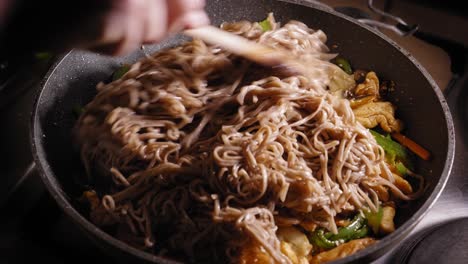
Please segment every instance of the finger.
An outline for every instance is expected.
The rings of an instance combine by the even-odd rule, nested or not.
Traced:
[[[208,16],[205,11],[201,10],[202,11],[197,11],[191,12],[186,14],[180,18],[183,22],[185,24],[185,28],[191,28],[198,27],[206,25],[210,23],[210,20]]]
[[[170,25],[169,32],[172,33],[176,33],[188,28],[193,28],[209,24],[211,22],[210,21],[207,15],[204,11],[192,11],[181,16],[175,21]]]
[[[187,21],[187,18],[183,18],[189,14],[195,11],[201,19],[202,16],[204,18],[199,20],[206,23],[207,19],[206,15],[201,16],[200,13],[204,13],[205,1],[203,0],[166,0],[168,5],[168,9],[169,19],[168,18],[170,28],[174,29],[177,28],[184,29],[180,28],[184,22],[182,21]],[[191,15],[189,16],[193,17],[196,15]],[[188,19],[189,22],[192,19]],[[202,24],[201,22],[197,24]]]
[[[168,28],[168,15],[167,11],[168,9],[167,4],[165,0],[148,0],[146,11],[145,31],[145,35],[143,41],[145,43],[151,43],[159,41],[165,36]]]
[[[133,0],[113,0],[115,1],[110,1],[110,5],[108,7],[106,12],[102,13],[100,18],[101,22],[96,26],[101,28],[101,33],[100,38],[96,40],[102,44],[108,44],[115,43],[121,41],[126,33],[127,29],[127,24],[130,17],[130,12],[133,4]]]
[[[126,0],[127,4],[126,8],[127,12],[126,11],[127,19],[126,24],[122,24],[119,26],[126,28],[122,39],[119,46],[116,51],[116,55],[121,55],[129,53],[133,51],[140,46],[143,40],[145,33],[145,17],[141,14],[145,15],[146,13],[147,0]]]

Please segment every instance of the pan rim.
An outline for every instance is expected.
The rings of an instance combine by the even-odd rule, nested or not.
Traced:
[[[79,229],[85,229],[93,235],[93,239],[97,238],[106,242],[124,252],[132,254],[143,259],[154,263],[169,264],[179,264],[181,263],[139,250],[116,238],[103,231],[75,209],[68,199],[66,194],[62,188],[55,187],[53,182],[56,178],[56,174],[51,171],[52,175],[48,176],[47,168],[48,164],[44,157],[44,154],[40,154],[39,147],[40,143],[36,142],[37,136],[36,130],[37,130],[36,122],[38,117],[38,106],[44,88],[47,84],[50,78],[65,59],[73,52],[73,50],[61,56],[60,56],[52,66],[40,85],[41,89],[39,89],[33,109],[30,122],[30,140],[33,158],[34,161],[39,174],[47,190],[64,213],[76,224],[77,224]]]
[[[430,85],[438,100],[442,111],[443,111],[448,133],[448,143],[446,156],[443,170],[440,179],[427,199],[415,213],[391,234],[386,236],[378,242],[352,255],[332,262],[337,264],[342,263],[354,262],[365,258],[382,249],[391,247],[397,242],[403,240],[428,212],[433,206],[441,194],[448,180],[452,169],[455,152],[455,131],[452,117],[446,100],[442,92],[431,76],[421,64],[406,50],[382,33],[368,26],[359,23],[347,16],[325,7],[303,0],[275,0],[278,1],[303,6],[321,11],[333,16],[338,17],[367,30],[376,35],[396,49],[404,55],[415,66]],[[38,172],[48,191],[63,211],[69,217],[81,228],[85,228],[93,237],[104,241],[114,247],[124,252],[135,256],[143,260],[155,263],[169,264],[170,263],[181,263],[175,261],[151,254],[135,248],[108,234],[92,223],[72,206],[63,190],[54,186],[53,182],[56,178],[55,173],[47,171],[48,164],[43,152],[38,151],[42,144],[38,139],[41,136],[37,134],[38,126],[37,127],[39,113],[38,108],[44,89],[51,78],[63,62],[73,51],[70,51],[59,59],[51,67],[42,81],[38,92],[36,98],[30,121],[30,141],[32,148],[33,159],[37,166]]]

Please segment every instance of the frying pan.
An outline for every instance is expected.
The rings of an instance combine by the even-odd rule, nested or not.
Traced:
[[[207,0],[207,11],[215,25],[225,21],[235,21],[245,19],[252,21],[264,20],[268,12],[274,12],[278,21],[286,22],[292,19],[300,20],[316,29],[322,29],[328,36],[328,45],[336,47],[333,51],[350,60],[355,68],[375,70],[382,78],[396,81],[397,87],[391,98],[398,108],[398,115],[406,123],[406,134],[431,150],[433,157],[431,161],[419,161],[417,165],[419,173],[425,176],[428,187],[422,197],[397,211],[396,222],[397,230],[373,245],[335,263],[343,263],[369,261],[377,258],[401,241],[423,217],[439,196],[448,178],[451,169],[454,152],[454,128],[448,107],[437,85],[419,63],[407,52],[383,35],[344,16],[322,6],[305,1],[291,0],[284,1],[264,0]],[[62,209],[98,246],[117,259],[124,261],[150,263],[176,263],[173,261],[155,256],[136,249],[114,238],[88,221],[84,212],[76,201],[82,189],[73,176],[84,172],[71,140],[71,130],[76,120],[72,110],[74,105],[84,105],[92,99],[95,94],[95,87],[98,82],[105,80],[123,63],[132,63],[145,54],[140,50],[127,57],[121,58],[113,58],[81,51],[73,51],[61,58],[46,76],[32,115],[32,125],[31,136],[34,158],[39,168],[40,174],[48,190]],[[160,44],[149,47],[147,52],[152,52],[181,43],[185,39],[180,36],[174,36]]]

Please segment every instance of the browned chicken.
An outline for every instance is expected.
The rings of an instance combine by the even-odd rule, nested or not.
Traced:
[[[384,208],[383,206],[383,213],[381,222],[379,228],[379,232],[383,234],[387,234],[391,233],[395,230],[394,219],[395,214],[395,210],[393,207],[389,206],[385,206]]]
[[[283,227],[278,230],[277,234],[280,241],[280,248],[282,253],[294,264],[308,264],[308,256],[312,250],[312,246],[304,233],[294,227]],[[262,246],[250,239],[250,242],[246,243],[241,250],[239,258],[239,263],[244,264],[260,264],[273,263],[274,261]]]
[[[354,109],[353,110],[357,121],[361,123],[364,127],[369,128],[373,128],[379,125],[384,130],[387,132],[397,132],[401,131],[402,125],[401,121],[395,118],[395,109],[393,105],[389,102],[370,102]]]
[[[376,241],[372,238],[363,238],[361,239],[353,240],[338,246],[335,248],[318,254],[311,259],[310,263],[315,264],[324,263],[348,256],[358,251],[367,247]]]
[[[251,242],[246,243],[242,248],[239,257],[239,263],[242,264],[269,264],[273,262],[273,261],[270,256],[261,245],[252,240],[249,241]]]
[[[352,99],[350,100],[350,104],[356,117],[357,121],[367,128],[373,128],[379,125],[387,132],[400,132],[403,123],[395,118],[395,107],[389,102],[384,102],[380,101],[379,87],[380,85],[379,79],[375,73],[371,71],[366,74],[364,81],[356,86],[352,92]]]
[[[394,183],[397,188],[401,190],[404,194],[409,194],[413,193],[413,189],[409,182],[397,174],[393,173],[393,174],[395,181]]]
[[[294,227],[286,227],[284,228],[280,228],[277,233],[278,237],[281,242],[281,252],[285,255],[290,259],[293,264],[308,264],[307,256],[308,256],[312,249],[312,246],[309,241],[305,234]]]

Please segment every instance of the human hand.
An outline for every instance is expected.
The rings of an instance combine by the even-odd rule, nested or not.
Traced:
[[[75,1],[45,0],[43,1],[19,1],[18,8],[11,14],[11,19],[5,23],[3,33],[2,50],[12,53],[35,51],[65,51],[72,48],[88,49],[112,55],[123,55],[131,52],[143,44],[158,42],[170,34],[184,29],[204,25],[209,23],[208,17],[204,11],[205,0],[79,0]]]
[[[160,41],[169,34],[188,28],[204,25],[209,23],[208,17],[203,9],[205,5],[205,0],[113,0],[108,12],[103,13],[101,24],[101,31],[100,36],[93,41],[89,42],[88,46],[107,53],[119,55],[129,53],[141,45]]]

